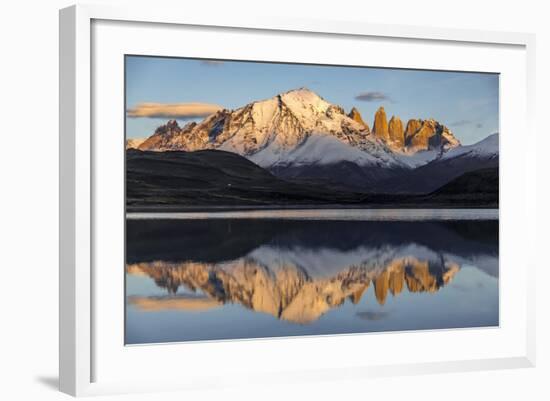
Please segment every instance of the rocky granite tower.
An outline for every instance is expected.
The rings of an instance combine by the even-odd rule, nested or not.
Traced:
[[[403,149],[405,141],[403,124],[400,118],[393,115],[389,122],[388,128],[390,144],[392,148]]]
[[[381,107],[376,111],[375,115],[373,128],[373,132],[375,136],[381,139],[386,142],[388,141],[389,137],[389,133],[387,119],[384,107]]]
[[[405,136],[405,141],[407,142],[420,128],[422,124],[421,120],[417,119],[410,119],[407,123],[404,136]]]
[[[405,145],[408,150],[416,152],[426,150],[443,148],[446,149],[460,146],[460,142],[455,138],[450,130],[446,127],[433,119],[428,119],[426,120],[409,120],[405,134]]]
[[[367,130],[370,130],[367,123],[363,120],[361,115],[359,111],[354,107],[353,107],[348,115],[348,117],[361,124],[367,128]]]

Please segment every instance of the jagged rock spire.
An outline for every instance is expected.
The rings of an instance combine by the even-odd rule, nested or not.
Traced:
[[[368,129],[369,129],[368,124],[363,120],[361,115],[357,108],[353,107],[348,115],[350,118],[366,127]]]
[[[409,120],[409,121],[405,135],[405,145],[409,151],[413,151],[416,152],[440,147],[449,148],[460,146],[460,142],[456,139],[448,128],[433,119],[428,119],[426,120]]]
[[[407,123],[406,129],[405,132],[405,141],[407,141],[419,130],[422,125],[422,120],[416,119],[410,119]]]
[[[374,119],[373,132],[375,136],[386,142],[388,141],[389,137],[389,133],[387,119],[384,107],[381,107],[376,111]]]
[[[388,130],[389,132],[389,138],[391,142],[394,147],[403,148],[405,142],[404,137],[404,133],[403,124],[400,118],[393,115],[389,122]]]

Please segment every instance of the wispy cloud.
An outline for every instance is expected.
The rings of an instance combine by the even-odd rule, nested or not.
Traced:
[[[464,119],[462,120],[458,120],[451,123],[449,124],[452,126],[463,126],[468,125],[472,123],[472,122],[473,121]]]
[[[201,63],[202,64],[206,66],[220,66],[224,64],[224,61],[216,60],[202,60]]]
[[[483,126],[483,124],[478,122],[478,123],[475,122],[471,120],[463,119],[451,123],[448,125],[457,127],[469,125],[475,125],[476,128],[482,128]]]
[[[162,118],[185,119],[205,117],[223,108],[215,104],[199,103],[141,103],[127,110],[128,117],[135,118]]]
[[[382,92],[376,91],[367,91],[358,94],[355,97],[356,100],[369,102],[380,101],[386,101],[393,102],[393,101],[390,96]]]

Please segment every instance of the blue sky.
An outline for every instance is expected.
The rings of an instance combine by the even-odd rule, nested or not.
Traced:
[[[186,103],[199,103],[194,109],[205,108],[204,115],[210,104],[230,109],[238,108],[252,101],[265,99],[294,88],[306,87],[314,91],[328,101],[343,106],[347,113],[355,105],[371,128],[375,110],[383,105],[389,118],[393,115],[399,116],[404,123],[411,118],[434,118],[451,129],[455,135],[464,145],[474,143],[498,131],[498,74],[448,72],[332,66],[225,61],[221,62],[209,62],[193,59],[126,56],[126,109],[131,110],[141,103],[155,103],[159,106]],[[130,117],[127,112],[127,138],[140,138],[150,136],[156,128],[170,118]],[[181,126],[190,120],[200,121],[203,117],[184,117],[179,113],[177,119]]]

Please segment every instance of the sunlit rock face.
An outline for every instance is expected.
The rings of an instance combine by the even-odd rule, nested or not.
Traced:
[[[411,292],[434,292],[451,281],[460,268],[459,264],[444,258],[432,258],[424,260],[408,256],[389,258],[382,254],[377,258],[361,260],[366,252],[344,255],[348,261],[356,257],[357,261],[334,272],[329,269],[327,274],[310,274],[306,268],[292,263],[292,255],[284,255],[275,263],[266,266],[265,261],[270,259],[268,254],[262,258],[246,257],[224,263],[208,263],[186,262],[181,263],[159,262],[127,264],[127,274],[144,274],[152,278],[159,287],[165,288],[172,297],[162,298],[131,297],[129,301],[142,310],[176,309],[189,310],[198,310],[210,308],[227,303],[236,303],[254,311],[266,313],[286,321],[303,324],[317,320],[329,310],[343,305],[347,301],[357,304],[373,282],[376,299],[379,304],[384,304],[389,294],[397,296],[406,289]],[[181,286],[200,295],[189,297],[173,297]]]
[[[363,119],[358,109],[354,107],[353,107],[348,115],[350,118],[364,126],[367,130],[368,131],[370,132],[369,126],[368,125]]]
[[[404,128],[402,120],[397,116],[392,116],[388,123],[384,107],[380,107],[376,112],[374,116],[373,134],[390,149],[395,152],[403,154],[413,154],[424,151],[435,150],[442,152],[461,146],[460,142],[446,126],[433,119],[422,120],[420,119],[412,119],[408,121],[406,128]]]
[[[406,142],[410,142],[412,137],[419,131],[422,125],[422,120],[418,119],[410,119],[407,123],[404,135],[404,138]]]
[[[405,143],[404,132],[403,124],[400,118],[393,115],[388,124],[388,132],[389,136],[390,146],[395,149],[402,149]]]
[[[411,120],[409,121],[405,135],[405,146],[407,151],[411,152],[415,152],[427,150],[439,149],[446,150],[455,148],[461,145],[458,140],[447,127],[432,119],[426,120]]]
[[[348,116],[340,106],[329,103],[317,94],[306,88],[300,88],[279,94],[271,98],[253,102],[234,110],[220,110],[207,117],[200,123],[192,122],[180,128],[176,121],[171,121],[157,128],[155,132],[140,145],[138,149],[159,151],[174,150],[192,151],[206,149],[218,149],[234,152],[244,156],[252,156],[265,149],[267,158],[267,148],[272,152],[278,153],[294,149],[299,146],[311,135],[318,134],[333,136],[347,144],[361,147],[369,132],[368,126],[361,120],[361,116],[357,112]],[[271,160],[262,160],[265,164]]]
[[[387,119],[384,107],[380,107],[376,112],[374,118],[373,132],[375,136],[384,141],[387,142],[389,141],[389,132]]]

